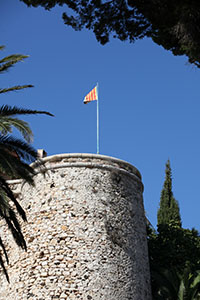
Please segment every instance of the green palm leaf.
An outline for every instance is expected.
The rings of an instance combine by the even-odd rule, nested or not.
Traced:
[[[8,212],[11,207],[10,206],[9,201],[12,201],[14,204],[17,210],[17,211],[21,217],[24,221],[28,221],[27,220],[25,212],[16,199],[12,191],[7,183],[3,178],[4,177],[0,176],[0,187],[2,194],[1,192],[1,197],[0,201],[2,205],[3,201],[5,205],[0,207],[0,211],[6,215],[8,215]]]
[[[199,300],[200,298],[200,271],[198,271],[193,275],[192,279],[190,291],[190,295],[191,299]]]
[[[9,154],[6,155],[11,155],[12,159],[14,156],[10,154],[14,153],[18,153],[17,154],[21,160],[22,159],[27,162],[30,163],[34,161],[38,158],[37,151],[30,145],[24,141],[21,140],[11,136],[1,136],[0,134],[0,150],[1,152],[4,151]],[[0,163],[1,165],[1,161]]]
[[[177,300],[186,300],[187,298],[187,292],[185,287],[184,282],[185,281],[181,280],[178,292],[178,296]]]
[[[33,110],[29,109],[25,109],[14,106],[13,107],[6,105],[4,105],[0,107],[0,132],[4,135],[5,135],[12,132],[12,127],[15,127],[22,135],[25,140],[30,143],[33,139],[33,134],[28,123],[24,121],[17,118],[10,117],[12,116],[19,115],[24,114],[22,115],[29,114],[45,114],[50,116],[54,116],[51,113],[44,111]]]
[[[7,56],[0,60],[0,64],[10,62],[16,61],[17,62],[29,57],[30,56],[19,54],[14,54]],[[1,48],[0,46],[0,50],[2,50]]]
[[[33,134],[28,123],[15,117],[18,115],[35,114],[45,114],[51,116],[53,116],[50,112],[26,109],[13,106],[4,105],[0,107],[0,219],[4,220],[12,234],[14,239],[19,247],[26,250],[26,245],[16,213],[26,222],[26,216],[25,212],[18,202],[6,181],[6,179],[12,179],[17,178],[22,179],[30,184],[34,184],[33,176],[35,175],[35,170],[28,164],[37,160],[37,167],[42,165],[38,158],[37,151],[26,142],[31,142]],[[29,56],[18,54],[17,54],[7,56],[0,60],[0,73],[9,70],[12,66],[28,57]],[[21,89],[33,87],[32,85],[18,85],[8,88],[0,88],[0,94],[13,91],[21,90]],[[21,133],[25,140],[17,139],[7,134],[12,132],[13,127],[17,129]],[[1,251],[0,252],[0,264],[7,279],[9,281],[8,274],[3,261]],[[8,254],[0,236],[0,246],[5,256],[5,257],[8,264]],[[4,50],[4,46],[0,46],[0,50]]]
[[[7,56],[0,60],[0,73],[1,73],[8,70],[10,68],[15,64],[22,61],[30,56],[19,54],[15,54]],[[3,50],[5,47],[4,46],[0,46],[0,50]]]
[[[186,268],[182,275],[176,270],[163,270],[159,272],[152,272],[152,277],[158,287],[154,297],[155,300],[161,299],[170,300],[199,300],[200,298],[200,271],[197,271],[192,274],[189,268]]]
[[[12,107],[8,105],[4,105],[0,107],[0,117],[5,116],[21,115],[24,114],[22,115],[29,114],[45,114],[50,116],[54,116],[54,115],[46,111],[42,111],[27,109],[21,108],[14,106]]]
[[[26,243],[23,236],[19,222],[13,209],[10,205],[10,201],[13,203],[17,211],[22,218],[22,219],[26,221],[26,216],[25,212],[16,199],[13,193],[7,183],[3,177],[4,175],[8,175],[12,178],[21,178],[32,184],[33,184],[33,180],[34,170],[27,164],[20,160],[21,158],[33,161],[37,158],[37,153],[34,148],[22,141],[12,137],[6,136],[0,136],[0,218],[4,219],[16,242],[21,248],[26,249]],[[7,279],[9,282],[9,278],[3,261],[0,254],[0,264]],[[0,246],[3,251],[7,261],[8,261],[8,257],[4,245],[0,237]],[[12,154],[17,154],[17,156]]]
[[[24,249],[26,249],[26,243],[23,236],[19,222],[14,211],[11,207],[9,203],[9,200],[13,202],[17,211],[21,217],[25,220],[26,220],[26,216],[24,211],[20,205],[15,198],[12,192],[4,179],[0,176],[0,219],[1,217],[5,221],[15,240],[18,246],[19,246]],[[0,264],[6,277],[9,283],[9,279],[8,274],[6,269],[1,254],[0,257]],[[6,259],[6,260],[8,264],[8,257],[6,249],[3,243],[1,237],[0,239],[0,246],[2,249]]]
[[[12,126],[16,128],[22,135],[25,140],[29,143],[33,141],[33,133],[28,123],[22,120],[15,118],[0,117],[0,131],[1,131],[3,135],[5,135],[12,132]]]
[[[27,88],[30,88],[34,86],[32,85],[16,85],[18,86],[14,86],[10,88],[8,88],[0,89],[0,94],[12,91],[15,91]]]

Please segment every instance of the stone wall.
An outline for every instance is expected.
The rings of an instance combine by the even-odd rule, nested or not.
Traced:
[[[136,168],[126,162],[106,156],[87,154],[62,154],[43,158],[47,171],[44,176],[40,171],[35,177],[35,188],[17,181],[10,181],[13,190],[18,196],[23,207],[27,211],[28,222],[22,226],[28,249],[26,253],[18,248],[10,235],[8,236],[6,228],[2,227],[1,234],[6,240],[9,250],[10,263],[8,270],[11,284],[7,283],[4,275],[0,273],[0,300],[51,300],[55,299],[84,300],[150,300],[150,282],[144,211],[142,195],[143,187],[140,174]]]

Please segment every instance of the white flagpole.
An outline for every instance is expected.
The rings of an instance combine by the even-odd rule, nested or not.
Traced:
[[[99,154],[99,86],[97,82],[97,154]]]

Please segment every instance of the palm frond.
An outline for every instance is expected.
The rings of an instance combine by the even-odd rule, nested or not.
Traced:
[[[20,224],[15,213],[13,208],[10,207],[10,204],[7,210],[0,210],[0,217],[2,217],[6,222],[6,223],[11,231],[14,238],[16,242],[21,248],[26,249],[26,244],[22,233],[21,230]],[[6,198],[5,197],[11,200],[12,201],[14,197],[12,194],[12,192],[8,186],[8,190],[10,190],[10,194],[7,190],[6,193],[1,183],[0,185],[0,201],[2,201],[2,198]],[[17,210],[23,218],[25,220],[26,220],[26,216],[25,213],[19,204],[18,202],[17,205],[18,206],[14,205],[16,206]],[[12,195],[12,197],[11,199],[8,195]],[[16,204],[17,200],[15,200],[15,204]],[[20,210],[19,208],[20,206]]]
[[[4,256],[5,256],[7,264],[9,264],[9,261],[6,249],[0,236],[0,247],[2,248]],[[9,282],[9,277],[3,261],[1,253],[0,254],[0,264],[2,268],[8,282]]]
[[[3,191],[3,198],[1,193],[1,197],[0,202],[4,201],[2,202],[6,203],[2,210],[2,205],[0,209],[2,212],[5,208],[6,205],[7,212],[10,208],[10,206],[8,200],[8,199],[12,201],[14,203],[15,207],[21,218],[25,221],[27,221],[27,220],[25,212],[21,206],[16,199],[12,191],[5,180],[0,176],[0,188],[2,193]]]
[[[8,282],[10,282],[9,279],[9,277],[6,269],[1,255],[0,253],[0,264],[3,270],[4,275],[5,275]]]
[[[161,298],[164,297],[167,299],[168,296],[171,295],[172,299],[176,299],[175,298],[177,295],[177,291],[176,293],[177,288],[179,285],[179,281],[178,279],[173,272],[171,272],[168,270],[161,270],[159,271],[152,271],[152,276],[154,279],[154,280],[159,288],[158,290],[158,294],[160,294]]]
[[[15,157],[11,154],[6,151],[0,151],[0,174],[3,178],[8,179],[19,179],[19,178],[23,179],[27,182],[32,185],[34,185],[34,182],[33,177],[35,174],[35,173],[34,169],[30,167],[30,166],[19,159],[20,158]],[[4,161],[2,163],[1,161],[4,157]]]
[[[17,115],[34,114],[45,114],[51,116],[53,116],[50,112],[26,109],[4,105],[0,107],[0,219],[4,220],[18,246],[26,250],[26,244],[20,225],[18,218],[18,215],[26,222],[26,216],[25,212],[19,203],[6,181],[6,179],[10,179],[19,178],[30,184],[34,184],[33,176],[35,175],[35,171],[28,163],[33,162],[38,158],[37,151],[27,143],[31,141],[33,134],[27,122],[13,117]],[[0,73],[9,70],[12,66],[28,57],[29,56],[18,54],[17,54],[7,56],[0,60]],[[16,85],[16,86],[5,88],[0,88],[0,94],[33,87],[33,85]],[[7,134],[12,132],[13,127],[20,131],[25,140],[25,141],[15,138]],[[2,258],[2,252],[0,252],[0,264],[6,277],[9,283],[9,277]],[[3,242],[0,236],[0,246],[8,264],[8,256]],[[42,161],[38,160],[36,162],[36,166],[42,166]],[[0,50],[4,50],[4,46],[0,46]]]
[[[21,140],[11,136],[6,135],[8,136],[0,136],[0,151],[3,151],[8,153],[8,155],[12,154],[12,152],[16,152],[19,157],[24,160],[30,163],[36,160],[38,157],[37,151],[30,145],[24,141]],[[1,164],[1,160],[0,162]]]
[[[26,243],[24,239],[23,235],[20,229],[19,230],[20,226],[19,223],[16,217],[14,210],[10,210],[9,213],[9,217],[7,216],[2,216],[5,220],[11,232],[14,239],[18,246],[26,250]]]
[[[0,64],[7,62],[11,62],[16,61],[16,62],[21,61],[24,59],[30,57],[27,55],[17,54],[13,54],[8,56],[7,56],[0,60]],[[0,49],[1,51],[1,47]]]
[[[17,118],[6,117],[2,116],[4,117],[0,117],[0,131],[1,131],[3,135],[5,135],[12,132],[12,126],[16,128],[22,135],[25,140],[29,143],[33,141],[33,133],[28,123],[22,120],[17,119]]]
[[[190,295],[191,299],[196,299],[194,300],[200,299],[200,271],[196,271],[194,275],[193,273],[192,280],[190,290]]]
[[[183,300],[188,298],[186,298],[187,296],[187,292],[186,288],[184,284],[184,282],[185,281],[181,280],[179,288],[177,297],[179,298],[176,300]]]
[[[0,188],[0,211],[4,214],[8,214],[8,211],[10,207],[9,203],[9,199],[6,195],[6,192],[2,189]]]
[[[9,200],[13,202],[17,211],[22,218],[22,219],[26,221],[26,216],[25,212],[15,198],[10,188],[4,179],[0,176],[0,217],[5,220],[6,223],[13,236],[14,239],[19,247],[26,250],[26,243],[21,230],[20,224],[14,211],[11,207],[9,203]],[[0,264],[6,277],[8,282],[9,282],[9,277],[3,261],[1,253],[0,254]],[[6,249],[3,242],[1,238],[0,239],[0,246],[2,249],[7,262],[8,264],[8,257]]]
[[[32,142],[33,138],[33,134],[28,123],[22,120],[15,118],[9,116],[19,115],[24,114],[22,115],[31,114],[46,114],[50,116],[54,116],[50,113],[45,111],[41,111],[28,109],[21,108],[14,106],[13,107],[6,105],[4,105],[0,107],[0,130],[3,135],[5,135],[12,132],[12,126],[19,130],[22,135],[24,138],[28,143]]]
[[[7,135],[7,134],[12,132],[12,126],[9,124],[5,122],[3,122],[3,118],[0,118],[0,131],[2,135]]]
[[[16,179],[21,178],[25,180],[27,182],[32,185],[34,185],[34,182],[33,177],[35,174],[35,170],[28,164],[23,161],[24,160],[33,161],[37,158],[37,154],[36,150],[26,143],[20,140],[12,138],[13,137],[0,137],[0,176],[6,179]],[[1,142],[5,140],[5,143]],[[14,142],[16,142],[15,144],[14,146]]]
[[[181,275],[176,269],[170,270],[162,270],[159,272],[152,272],[152,274],[154,281],[155,281],[158,288],[155,292],[154,299],[163,299],[186,300],[196,300],[200,299],[200,271],[197,271],[193,273],[190,272],[190,268],[188,266]]]
[[[27,164],[19,160],[15,159],[14,162],[14,164],[12,168],[13,172],[13,178],[18,179],[20,178],[25,180],[28,183],[32,185],[34,185],[34,182],[33,177],[35,174],[35,172],[33,168],[32,168]]]
[[[9,156],[9,152],[8,154],[7,149],[0,149],[0,176],[4,176],[7,179],[15,179],[15,172],[16,172],[13,166],[14,166],[13,162],[11,158],[11,153]]]
[[[27,109],[21,108],[14,106],[12,107],[8,105],[4,105],[0,107],[0,117],[3,116],[19,115],[24,114],[22,115],[29,114],[46,114],[50,116],[54,116],[54,115],[46,111],[42,111]]]
[[[10,88],[8,88],[0,89],[0,94],[9,92],[14,91],[21,90],[22,89],[34,87],[33,85],[16,85],[18,86],[14,86]]]
[[[11,55],[4,58],[0,60],[0,74],[5,71],[7,71],[9,69],[15,64],[19,62],[24,60],[24,59],[28,57],[29,56],[18,54],[13,54],[15,55]]]
[[[2,249],[6,259],[7,265],[9,262],[8,256],[6,250],[6,249],[0,236],[0,246]]]

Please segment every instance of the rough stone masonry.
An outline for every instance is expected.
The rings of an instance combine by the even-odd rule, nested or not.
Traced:
[[[28,222],[21,225],[29,249],[25,252],[17,247],[7,229],[3,224],[1,227],[1,234],[8,248],[10,263],[7,267],[10,279],[10,284],[8,284],[4,275],[0,273],[0,300],[79,300],[151,300],[149,268],[145,220],[142,195],[143,187],[140,174],[136,168],[121,160],[106,156],[90,154],[61,154],[43,158],[46,169],[45,175],[39,171],[35,178],[35,188],[18,180],[9,181],[14,192],[27,214]]]

